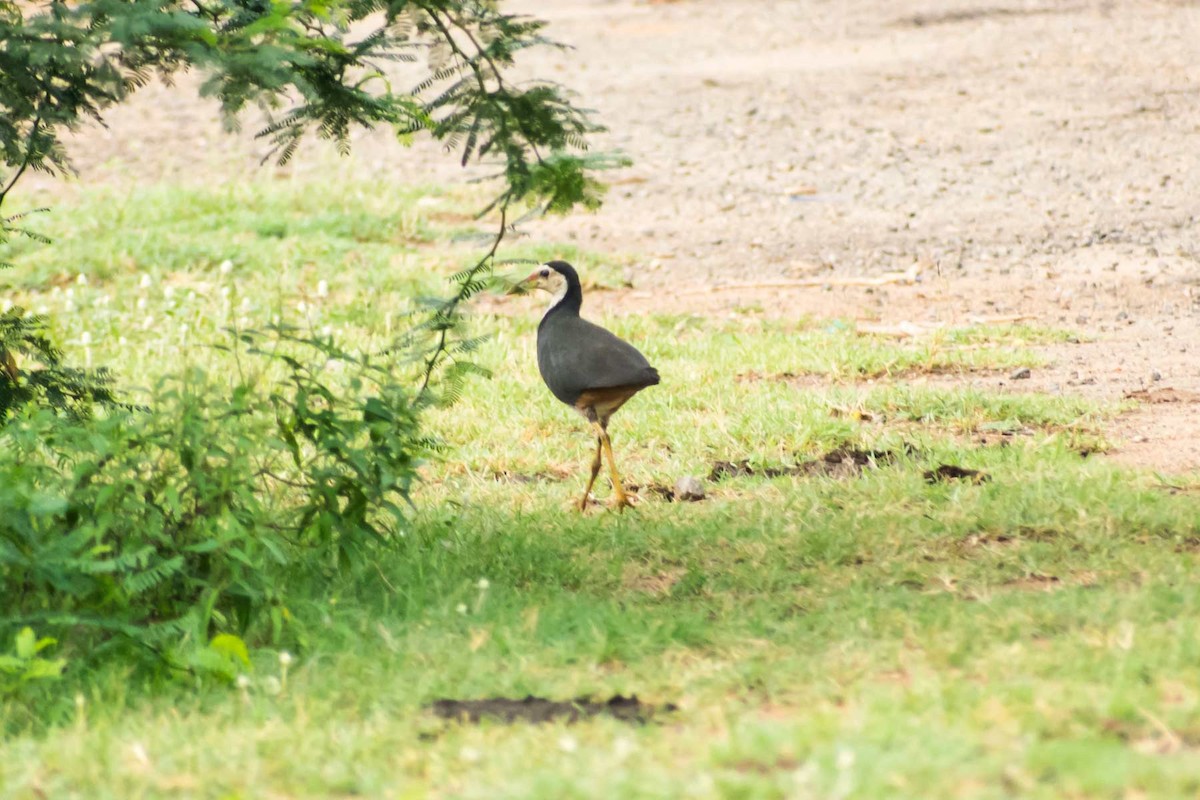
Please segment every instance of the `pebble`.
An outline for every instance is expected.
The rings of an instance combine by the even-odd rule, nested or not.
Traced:
[[[674,491],[674,496],[676,501],[696,502],[704,499],[706,495],[703,483],[700,479],[692,476],[685,476],[678,479],[675,484]]]
[[[1014,371],[1010,376],[1010,380],[1018,380],[1029,379],[1031,376],[1031,369],[1027,367],[1023,367]]]

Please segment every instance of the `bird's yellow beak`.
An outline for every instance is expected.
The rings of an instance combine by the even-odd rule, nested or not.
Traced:
[[[528,292],[535,287],[540,277],[538,270],[530,274],[530,275],[511,286],[505,295],[520,295]]]

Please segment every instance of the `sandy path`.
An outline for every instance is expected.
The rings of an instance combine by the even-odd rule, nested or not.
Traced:
[[[1016,385],[1004,377],[975,380],[1012,389],[1078,393],[1112,400],[1142,389],[1177,388],[1118,421],[1116,458],[1169,471],[1200,470],[1200,402],[1200,340],[1200,5],[1175,2],[768,2],[702,1],[654,4],[597,1],[526,5],[550,17],[552,33],[579,50],[551,62],[613,128],[609,139],[636,159],[598,215],[541,222],[538,236],[576,238],[591,248],[638,251],[654,256],[636,280],[644,290],[602,300],[607,305],[662,307],[665,286],[794,277],[868,275],[922,265],[922,281],[913,286],[670,293],[667,303],[717,313],[752,301],[774,313],[852,316],[888,325],[949,323],[1019,314],[1049,325],[1078,329],[1085,343],[1053,348],[1051,365]]]
[[[518,0],[508,5],[550,19],[550,35],[577,49],[533,56],[522,68],[570,85],[612,130],[599,144],[626,150],[636,165],[615,175],[606,207],[598,213],[536,222],[527,231],[536,238],[575,240],[588,248],[645,254],[632,291],[595,295],[593,307],[605,312],[669,306],[718,314],[752,301],[774,314],[848,316],[887,325],[952,323],[1016,313],[1053,326],[1076,328],[1085,343],[1053,348],[1051,365],[1009,389],[1076,392],[1113,400],[1143,388],[1179,390],[1120,418],[1113,457],[1170,471],[1200,470],[1200,404],[1187,399],[1200,393],[1200,7],[1183,1],[941,0],[692,0],[646,3],[629,0]],[[108,132],[86,131],[71,149],[89,181],[130,174],[160,177],[208,171],[215,180],[235,178],[262,150],[247,137],[222,136],[212,106],[196,101],[192,92],[152,87],[110,116]],[[403,151],[379,133],[360,136],[356,157],[376,173],[407,181],[460,178],[453,161],[430,144]],[[921,265],[921,282],[905,286],[704,292],[713,283],[826,275],[841,278],[907,268]],[[312,147],[291,169],[321,170],[329,158]]]

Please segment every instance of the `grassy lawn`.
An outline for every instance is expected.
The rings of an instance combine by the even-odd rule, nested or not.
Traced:
[[[1064,331],[986,326],[902,342],[857,333],[851,320],[656,315],[599,319],[643,349],[664,377],[613,419],[614,448],[627,482],[642,487],[636,512],[572,511],[593,445],[580,418],[550,397],[537,375],[533,343],[542,300],[518,298],[481,303],[474,325],[491,336],[476,358],[496,376],[469,384],[463,401],[426,418],[447,449],[428,466],[405,537],[387,559],[315,591],[295,612],[304,634],[295,662],[283,668],[274,649],[256,648],[249,686],[142,686],[122,672],[70,677],[79,710],[64,723],[18,731],[0,742],[0,795],[7,797],[404,798],[1179,797],[1200,793],[1200,584],[1200,507],[1194,478],[1168,492],[1156,476],[1118,469],[1102,460],[1104,420],[1118,410],[1067,396],[992,394],[947,377],[1038,363],[1037,345],[1062,339]],[[437,291],[477,248],[467,192],[268,180],[234,188],[167,187],[81,192],[41,221],[56,243],[13,247],[8,301],[49,314],[74,360],[112,367],[123,386],[138,387],[186,363],[221,372],[229,356],[210,346],[225,325],[258,326],[276,317],[328,331],[353,348],[381,348],[407,321],[413,294]],[[424,709],[437,698],[610,696],[619,693],[680,708],[639,726],[604,717],[577,723],[450,725]],[[506,255],[569,259],[602,288],[637,260],[517,242]],[[709,482],[703,503],[670,503],[656,490],[687,474],[705,478],[723,460],[755,472]],[[795,468],[842,447],[877,453],[869,464],[821,470]],[[982,481],[926,479],[942,464],[983,471]]]

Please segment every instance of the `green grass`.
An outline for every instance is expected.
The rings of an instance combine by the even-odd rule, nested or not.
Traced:
[[[1195,492],[1165,490],[1155,477],[1119,469],[1096,456],[1111,409],[1071,397],[990,393],[955,384],[948,375],[1040,362],[1036,345],[1061,339],[1061,331],[980,327],[903,343],[861,335],[836,320],[713,321],[687,316],[614,317],[603,321],[645,350],[665,380],[631,401],[612,423],[616,455],[629,483],[670,485],[681,475],[705,476],[719,460],[790,466],[844,445],[891,451],[895,458],[852,477],[742,477],[711,484],[704,503],[670,504],[647,492],[634,513],[571,512],[592,446],[581,419],[552,399],[537,378],[533,344],[541,300],[490,299],[476,313],[476,327],[493,335],[477,356],[496,376],[471,385],[460,405],[430,414],[428,424],[449,448],[427,471],[410,525],[391,557],[323,589],[294,611],[301,648],[285,677],[274,651],[259,647],[247,689],[205,685],[142,686],[117,672],[67,678],[76,709],[0,741],[0,795],[15,797],[472,797],[483,798],[1064,797],[1191,796],[1200,790],[1200,590],[1195,582],[1200,522]],[[48,311],[74,359],[113,367],[127,385],[143,385],[184,363],[228,368],[211,343],[223,325],[299,318],[364,350],[381,346],[402,326],[414,292],[434,292],[472,254],[469,194],[386,187],[364,191],[348,181],[314,185],[284,181],[221,189],[175,187],[85,193],[54,210],[52,247],[21,246],[10,301]],[[422,710],[437,697],[610,695],[619,692],[682,708],[658,723],[634,727],[604,718],[574,725],[446,725]],[[511,252],[541,258],[563,253],[605,285],[632,259],[524,244]],[[943,463],[985,470],[990,481],[929,484],[922,474]]]

